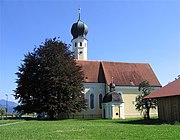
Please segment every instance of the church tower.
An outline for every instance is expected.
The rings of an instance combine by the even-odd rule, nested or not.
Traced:
[[[71,33],[73,37],[72,42],[71,40],[73,47],[73,51],[75,54],[75,59],[80,60],[87,60],[87,44],[88,40],[86,38],[87,32],[88,34],[88,29],[87,25],[83,22],[81,21],[80,16],[80,8],[79,10],[79,17],[77,22],[73,24],[71,29]]]

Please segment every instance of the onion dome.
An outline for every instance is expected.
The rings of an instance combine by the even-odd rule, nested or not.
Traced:
[[[124,102],[121,94],[117,92],[113,91],[114,92],[111,92],[107,94],[106,93],[103,99],[103,103],[112,102],[119,102],[123,103]]]
[[[87,38],[86,37],[86,36],[88,32],[88,28],[86,24],[79,19],[76,23],[73,24],[71,29],[71,33],[73,37],[73,39],[74,39],[80,36],[81,37]]]

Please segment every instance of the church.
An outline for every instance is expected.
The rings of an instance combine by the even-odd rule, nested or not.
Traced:
[[[150,84],[154,90],[160,89],[161,85],[152,69],[150,65],[145,63],[135,63],[113,62],[93,60],[87,60],[88,42],[86,37],[88,32],[88,27],[80,18],[80,12],[79,17],[77,21],[72,25],[71,29],[71,33],[73,37],[71,43],[72,41],[72,47],[75,57],[77,64],[81,66],[84,73],[83,91],[82,91],[87,102],[87,106],[88,106],[87,110],[74,114],[70,114],[69,118],[95,119],[97,118],[116,119],[120,119],[136,117],[142,117],[142,114],[135,109],[135,99],[137,95],[142,93],[138,91],[138,85],[145,80],[149,81]],[[150,115],[157,115],[157,110],[151,110]]]

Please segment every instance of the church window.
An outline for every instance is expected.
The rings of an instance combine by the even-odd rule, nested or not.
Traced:
[[[77,47],[77,42],[75,42],[75,47]]]
[[[102,99],[102,94],[99,94],[99,108],[102,109],[102,101],[103,97]]]
[[[94,88],[92,86],[90,89],[91,94],[92,93],[94,92]]]
[[[80,42],[80,46],[82,46],[82,42]]]
[[[90,97],[90,108],[93,109],[94,109],[94,94],[91,94]]]

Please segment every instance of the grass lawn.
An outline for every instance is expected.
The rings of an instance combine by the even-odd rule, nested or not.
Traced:
[[[152,120],[152,124],[144,124],[143,120],[135,119],[128,119],[124,120],[69,120],[47,121],[38,121],[34,120],[28,121],[19,121],[19,123],[7,125],[3,127],[0,119],[0,139],[5,140],[57,140],[61,139],[65,140],[70,139],[90,139],[97,140],[101,139],[105,140],[122,139],[128,139],[134,140],[139,139],[148,140],[170,139],[174,140],[176,139],[180,139],[180,125],[176,125],[160,124],[155,121],[157,120]]]
[[[0,120],[0,125],[6,124],[15,123],[20,121],[22,120],[8,120],[4,119],[6,120]],[[1,127],[0,129],[1,131]]]

